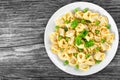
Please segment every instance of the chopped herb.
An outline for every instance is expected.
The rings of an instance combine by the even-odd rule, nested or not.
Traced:
[[[55,27],[56,32],[59,28],[59,26],[55,26]]]
[[[73,29],[77,27],[78,23],[78,20],[76,19],[71,22],[71,26]]]
[[[82,38],[83,38],[88,34],[88,30],[84,29],[78,36]]]
[[[70,37],[66,37],[65,39],[68,43],[69,38]]]
[[[74,12],[78,12],[79,10],[80,9],[76,8],[75,7]]]
[[[77,63],[75,66],[76,69],[79,69],[79,65]]]
[[[59,35],[58,38],[59,42],[63,37]]]
[[[104,43],[105,43],[106,40],[105,39],[101,39],[101,42]]]
[[[61,48],[62,53],[64,50],[64,48]]]
[[[68,29],[65,25],[64,30],[67,31],[68,31]]]
[[[83,52],[83,49],[79,48],[79,52]]]
[[[77,36],[75,39],[75,44],[78,45],[82,44],[82,42],[81,38]]]
[[[98,64],[102,61],[100,60],[96,60],[95,63]]]
[[[92,40],[88,40],[90,41],[86,41],[84,45],[84,46],[88,48],[89,47],[93,46],[94,45],[94,41]]]
[[[77,58],[78,53],[73,53],[73,55]]]
[[[107,26],[106,24],[106,28],[110,29],[110,25],[108,24]]]
[[[83,19],[82,18],[80,22],[83,24],[85,24],[85,20]]]
[[[68,60],[65,60],[64,63],[64,65],[68,65],[69,64]]]
[[[90,57],[90,54],[86,54],[85,57],[88,58]]]
[[[70,21],[66,20],[65,22],[66,24],[70,23]]]
[[[100,49],[100,47],[98,47],[97,46],[96,51],[99,51]]]
[[[100,21],[96,21],[95,24],[97,27],[100,23]]]
[[[87,23],[91,23],[91,21],[90,20],[86,20]]]
[[[100,31],[99,30],[95,30],[95,33],[98,34],[99,34]]]
[[[81,32],[78,36],[82,38],[84,38],[86,36]]]
[[[85,14],[88,10],[88,8],[85,8],[83,11]]]

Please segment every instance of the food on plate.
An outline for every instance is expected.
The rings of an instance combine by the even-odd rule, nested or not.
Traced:
[[[83,10],[79,10],[79,8],[76,8],[72,11],[74,12],[67,12],[62,16],[61,16],[55,21],[56,27],[55,25],[55,30],[54,32],[50,34],[50,39],[52,44],[51,45],[51,51],[57,55],[62,60],[64,65],[69,65],[73,66],[77,69],[84,70],[82,71],[87,71],[90,67],[96,64],[98,64],[102,61],[104,60],[106,53],[104,52],[111,48],[111,43],[112,43],[114,38],[114,34],[110,31],[110,25],[108,22],[108,18],[105,16],[99,14],[99,13],[91,11],[87,8],[86,8]]]

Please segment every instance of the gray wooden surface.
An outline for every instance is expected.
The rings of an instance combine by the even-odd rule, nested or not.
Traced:
[[[44,44],[44,33],[46,25],[48,20],[56,10],[57,10],[61,7],[72,2],[79,1],[81,0],[4,0],[0,1],[0,80],[18,80],[16,79],[23,80],[120,80],[120,46],[115,57],[109,65],[103,70],[93,75],[82,77],[70,75],[62,71],[55,66],[50,60],[47,55]],[[120,0],[84,0],[82,1],[86,1],[94,3],[99,5],[106,9],[113,17],[115,20],[117,24],[120,33]]]

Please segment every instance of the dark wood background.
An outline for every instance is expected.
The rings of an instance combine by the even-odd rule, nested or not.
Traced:
[[[72,2],[79,1],[81,0],[3,0],[1,1],[0,2],[0,80],[18,80],[16,79],[23,80],[120,80],[120,47],[119,47],[116,55],[112,61],[106,68],[99,72],[93,75],[82,77],[70,75],[62,71],[55,66],[50,60],[47,55],[44,44],[44,33],[46,25],[49,19],[55,11],[59,9],[61,7]],[[120,0],[83,0],[81,1],[86,1],[94,3],[99,5],[107,10],[113,17],[117,24],[120,33]]]

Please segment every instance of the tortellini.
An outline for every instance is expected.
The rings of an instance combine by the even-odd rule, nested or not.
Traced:
[[[79,69],[84,70],[82,71],[87,71],[89,69],[89,65],[85,64],[86,63],[83,63],[79,64]]]
[[[61,39],[63,40],[58,41],[58,46],[61,48],[66,48],[68,45],[65,39]]]
[[[60,49],[56,44],[55,44],[51,46],[51,49],[53,53],[58,53]]]
[[[74,30],[70,30],[66,32],[66,36],[69,37],[73,37],[75,35],[75,31]]]
[[[65,26],[65,24],[63,18],[59,18],[55,21],[56,25],[60,26],[63,27]]]
[[[57,32],[53,32],[52,34],[51,32],[50,38],[51,42],[55,44],[57,44],[58,34]]]
[[[74,57],[73,57],[69,60],[69,64],[72,66],[75,66],[77,62],[77,59]]]
[[[108,24],[108,20],[107,17],[103,16],[100,16],[99,19],[101,22],[100,21],[100,26],[106,26]]]
[[[77,57],[79,63],[80,63],[84,62],[85,58],[85,54],[83,53],[79,53]]]
[[[97,52],[99,53],[95,53],[94,58],[97,60],[103,60],[105,56],[105,54],[101,52]]]
[[[62,36],[64,36],[65,32],[64,29],[60,28],[62,29],[59,29],[59,34]]]
[[[55,24],[56,24],[54,32],[50,34],[50,40],[52,44],[51,47],[51,51],[57,55],[58,55],[59,58],[64,61],[64,65],[68,64],[77,68],[78,69],[85,71],[89,70],[90,67],[96,64],[100,64],[99,63],[104,60],[106,53],[104,52],[111,48],[111,43],[113,42],[114,38],[114,32],[113,34],[110,30],[110,25],[107,23],[109,22],[107,18],[108,17],[103,16],[96,12],[89,11],[88,9],[81,11],[77,9],[75,12],[68,12],[62,16],[57,19],[56,18]]]
[[[67,12],[66,14],[61,17],[65,20],[72,21],[73,21],[75,17],[74,16],[71,12]]]
[[[75,17],[77,18],[81,18],[79,19],[83,18],[83,12],[81,11],[79,11],[75,13]]]

